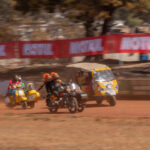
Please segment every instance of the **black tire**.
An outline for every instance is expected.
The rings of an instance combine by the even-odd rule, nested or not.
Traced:
[[[83,111],[85,107],[85,105],[79,102],[78,105],[78,112],[83,112]]]
[[[28,105],[31,107],[29,108],[34,108],[35,106],[35,102],[30,102]]]
[[[58,106],[54,104],[52,104],[51,101],[48,105],[48,108],[51,113],[56,113],[58,110]]]
[[[116,97],[114,96],[110,96],[108,97],[108,101],[110,105],[111,106],[115,106],[116,104]]]
[[[78,109],[78,103],[76,98],[74,96],[70,101],[68,108],[69,112],[72,113],[76,113]]]
[[[101,97],[97,97],[96,99],[96,103],[99,105],[101,105],[103,100],[103,99],[102,95]]]
[[[22,101],[21,104],[22,108],[25,109],[27,108],[27,102],[26,101]]]
[[[49,108],[49,111],[52,113],[56,113],[58,110],[58,108]]]

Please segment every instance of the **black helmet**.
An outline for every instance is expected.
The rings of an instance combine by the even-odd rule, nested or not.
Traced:
[[[14,75],[13,78],[13,80],[18,81],[19,80],[19,76],[18,75]]]

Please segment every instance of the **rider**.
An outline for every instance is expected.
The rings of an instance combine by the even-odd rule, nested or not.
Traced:
[[[58,74],[59,73],[53,72],[52,71],[51,75],[53,83],[52,89],[52,93],[58,98],[59,98],[59,94],[64,92],[65,89],[63,88],[68,85],[61,80],[60,79],[60,78]]]
[[[25,91],[25,84],[22,79],[21,75],[19,75],[18,80],[22,86]]]
[[[18,85],[20,85],[19,76],[18,75],[14,75],[12,79],[12,80],[9,81],[8,90],[8,94],[12,94],[15,101],[15,94],[17,86]]]
[[[51,96],[49,95],[52,95],[52,90],[53,82],[50,74],[49,73],[45,73],[44,72],[43,77],[42,81],[43,79],[43,84],[40,86],[39,86],[38,90],[40,90],[45,86],[47,94],[47,95],[50,99],[51,101]],[[47,97],[46,102],[47,106],[49,104],[49,100]]]

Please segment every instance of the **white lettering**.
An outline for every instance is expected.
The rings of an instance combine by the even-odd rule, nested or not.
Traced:
[[[76,42],[71,42],[70,45],[70,53],[73,54],[81,53],[92,52],[103,51],[102,43],[102,39],[96,39],[92,40],[88,40]]]
[[[49,55],[53,55],[52,46],[51,44],[24,44],[23,49],[23,55],[32,56],[43,55],[47,55],[45,56]]]
[[[150,37],[124,37],[123,39],[122,37],[121,46],[121,50],[150,50]]]
[[[136,37],[132,39],[132,46],[131,44],[132,48],[130,49],[137,50],[140,48],[140,43],[139,38],[136,38]]]
[[[0,45],[0,56],[6,56],[5,47],[7,46],[3,45]]]

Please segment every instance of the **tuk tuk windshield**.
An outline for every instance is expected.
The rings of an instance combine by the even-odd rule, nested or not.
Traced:
[[[96,81],[98,81],[105,82],[114,80],[115,78],[111,70],[104,70],[102,71],[98,71],[94,72],[94,77]]]

